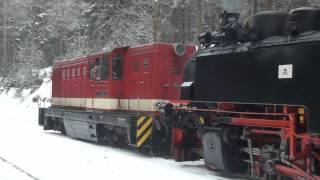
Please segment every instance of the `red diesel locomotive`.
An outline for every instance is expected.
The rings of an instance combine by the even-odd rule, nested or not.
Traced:
[[[183,68],[186,62],[196,50],[195,46],[189,45],[158,43],[153,43],[137,46],[116,48],[109,52],[104,52],[93,54],[83,57],[55,62],[53,66],[52,89],[52,106],[49,108],[40,109],[39,123],[44,126],[45,130],[53,129],[64,133],[72,137],[93,141],[104,142],[119,146],[123,146],[129,144],[138,148],[146,148],[156,150],[165,149],[169,150],[171,139],[169,135],[169,129],[165,123],[160,118],[159,106],[167,102],[172,99],[179,99],[180,95],[180,86],[182,82],[182,78]]]
[[[239,14],[226,12],[221,15],[219,32],[201,34],[199,38],[202,48],[196,52],[195,46],[175,44],[155,43],[131,47],[117,48],[110,52],[104,52],[74,59],[54,62],[53,71],[53,99],[51,108],[39,108],[39,123],[46,130],[57,130],[72,137],[119,146],[130,145],[142,150],[150,150],[154,152],[171,152],[177,161],[195,160],[203,157],[207,167],[229,173],[239,173],[248,174],[251,178],[320,180],[320,104],[318,99],[320,88],[318,81],[320,39],[320,10],[315,8],[298,8],[288,14],[272,11],[262,12],[254,16],[251,28],[245,28],[238,22]]]

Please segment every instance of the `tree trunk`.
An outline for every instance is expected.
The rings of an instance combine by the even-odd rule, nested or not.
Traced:
[[[154,3],[153,20],[153,41],[155,42],[160,41],[160,31],[161,27],[160,12],[160,7],[159,0],[155,0]]]
[[[7,62],[7,0],[3,0],[3,26],[4,24],[3,31],[3,42],[2,49],[3,47],[2,53],[3,51],[3,63],[6,64]]]
[[[267,9],[270,10],[273,8],[273,0],[267,0],[266,4],[267,2]]]
[[[203,32],[202,25],[202,0],[197,0],[196,9],[197,15],[196,13],[197,21],[197,32],[196,36],[198,37],[202,32],[203,34],[202,30]]]
[[[62,0],[58,0],[58,15],[59,21],[58,19],[59,23],[58,27],[59,31],[59,57],[63,56],[63,27],[62,18],[64,18],[64,11],[63,9]]]
[[[256,14],[258,10],[258,1],[257,0],[253,0],[253,14]]]

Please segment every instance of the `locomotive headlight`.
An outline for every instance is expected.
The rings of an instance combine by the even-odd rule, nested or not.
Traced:
[[[180,43],[176,44],[173,45],[175,54],[178,56],[183,56],[185,54],[186,50],[184,45],[182,44],[178,44]]]
[[[304,115],[305,113],[305,109],[303,108],[299,108],[298,110],[298,114]]]
[[[300,124],[305,124],[305,115],[304,117],[305,113],[305,109],[303,108],[298,108],[299,120]]]
[[[299,116],[299,121],[302,125],[303,124],[305,123],[305,119],[304,116],[300,115],[302,116]]]
[[[201,116],[200,115],[199,120],[200,125],[204,125],[205,121],[204,117]]]

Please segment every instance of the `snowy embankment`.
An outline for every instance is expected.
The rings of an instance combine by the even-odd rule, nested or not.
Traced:
[[[50,78],[46,77],[42,86],[31,95],[29,90],[23,91],[23,98],[14,98],[15,90],[11,90],[6,93],[0,94],[0,110],[1,114],[0,125],[0,180],[27,180],[31,179],[52,180],[90,179],[94,180],[107,179],[109,180],[118,179],[160,180],[167,179],[199,180],[204,179],[224,179],[205,169],[203,165],[203,161],[178,163],[171,160],[159,158],[146,157],[130,150],[120,149],[95,144],[72,139],[55,132],[45,132],[37,125],[38,105],[31,100],[38,95],[42,98],[50,97],[51,91],[51,83]],[[49,72],[50,68],[43,71]],[[47,101],[46,106],[49,105]]]

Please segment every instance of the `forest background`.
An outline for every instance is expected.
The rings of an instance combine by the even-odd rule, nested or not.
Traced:
[[[250,22],[251,17],[256,13],[263,10],[277,10],[288,12],[292,9],[303,6],[320,7],[320,0],[48,0],[1,0],[0,7],[0,86],[7,89],[13,87],[22,88],[37,88],[42,82],[41,78],[37,77],[40,69],[52,65],[54,60],[86,55],[96,51],[108,50],[118,46],[126,46],[157,41],[177,43],[190,43],[197,44],[198,35],[203,32],[216,30],[219,22],[219,14],[225,11],[241,13],[241,21],[245,23]]]

